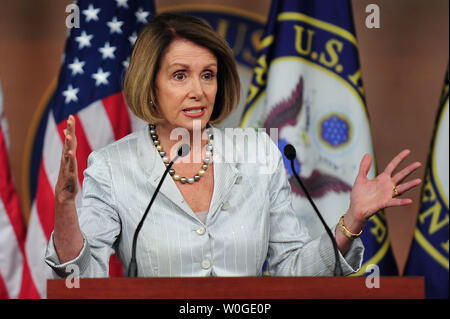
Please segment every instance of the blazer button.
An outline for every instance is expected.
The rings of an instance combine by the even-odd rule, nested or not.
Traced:
[[[205,227],[200,227],[200,228],[196,230],[196,231],[198,235],[203,235],[204,233],[205,235],[206,229]]]
[[[206,259],[201,262],[201,267],[206,270],[210,268],[211,267],[211,263],[210,260]]]
[[[221,208],[223,210],[228,210],[230,206],[229,202],[227,201],[225,202],[224,203]]]

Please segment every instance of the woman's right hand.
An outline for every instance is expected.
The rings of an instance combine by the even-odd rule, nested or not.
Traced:
[[[71,114],[67,121],[67,126],[64,130],[65,140],[63,148],[59,173],[58,179],[55,188],[55,200],[60,204],[74,202],[78,189],[78,173],[76,155],[77,142],[75,132],[75,119]]]
[[[75,119],[71,114],[67,121],[67,126],[64,131],[65,139],[62,155],[58,179],[55,188],[55,226],[53,236],[55,249],[62,264],[77,257],[83,246],[84,240],[79,225],[75,202],[75,198],[78,191],[78,173],[76,155],[77,142],[75,134]]]

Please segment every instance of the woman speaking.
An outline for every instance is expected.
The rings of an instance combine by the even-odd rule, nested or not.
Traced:
[[[312,241],[292,207],[292,196],[281,153],[267,134],[258,134],[257,138],[233,139],[216,126],[228,116],[239,101],[240,84],[233,55],[226,42],[208,24],[197,18],[171,14],[157,15],[141,32],[134,47],[124,84],[124,92],[127,103],[136,116],[148,123],[147,127],[92,153],[85,173],[81,206],[75,207],[78,174],[75,154],[77,145],[74,116],[68,119],[59,175],[55,190],[55,226],[47,248],[46,261],[59,276],[67,276],[66,267],[73,264],[78,266],[82,277],[108,277],[109,257],[115,252],[128,271],[134,233],[167,166],[175,157],[180,144],[179,135],[191,148],[187,156],[175,160],[148,214],[137,239],[136,259],[139,276],[260,276],[265,261],[271,276],[312,276],[333,275],[335,251],[326,233]],[[386,207],[408,205],[412,200],[396,197],[420,184],[420,179],[403,182],[421,164],[416,162],[398,172],[394,171],[410,152],[406,150],[398,154],[374,180],[366,179],[372,160],[368,154],[362,159],[359,172],[351,192],[349,208],[333,229],[343,276],[360,269],[364,248],[359,237],[367,220],[378,211]],[[249,159],[256,149],[266,149],[265,163]],[[272,163],[272,169],[266,170],[267,162]]]

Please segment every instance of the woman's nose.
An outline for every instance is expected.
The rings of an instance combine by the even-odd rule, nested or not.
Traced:
[[[199,79],[193,79],[191,82],[190,90],[189,95],[190,98],[198,100],[202,97],[203,93],[201,82]]]

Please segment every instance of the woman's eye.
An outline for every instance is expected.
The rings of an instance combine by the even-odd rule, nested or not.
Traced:
[[[215,75],[213,74],[215,73],[209,72],[207,74],[206,72],[203,76],[204,79],[209,80],[213,79]]]
[[[181,73],[177,73],[173,76],[176,80],[180,80],[180,81],[185,79],[185,74]]]

